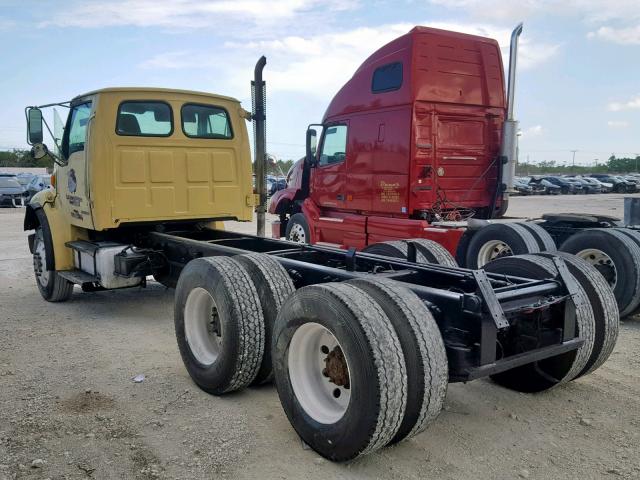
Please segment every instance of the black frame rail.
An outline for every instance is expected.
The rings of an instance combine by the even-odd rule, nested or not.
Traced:
[[[572,277],[556,262],[561,274],[556,279],[536,280],[431,264],[419,264],[409,261],[416,258],[410,245],[408,259],[399,259],[318,245],[303,245],[285,241],[226,231],[204,229],[166,232],[150,232],[141,246],[161,252],[167,263],[164,274],[177,281],[183,267],[194,258],[214,256],[231,256],[248,253],[264,253],[276,258],[288,272],[297,288],[313,284],[340,281],[371,275],[393,279],[414,292],[431,310],[439,326],[447,349],[450,381],[466,381],[490,375],[577,349],[584,342],[575,336],[575,306],[572,300],[575,287]],[[540,315],[550,316],[556,336],[541,343],[535,348],[506,355],[500,351],[500,339],[512,333],[519,323],[539,321]]]

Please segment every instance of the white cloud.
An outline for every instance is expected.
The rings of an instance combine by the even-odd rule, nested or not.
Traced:
[[[546,15],[551,13],[555,16],[573,17],[578,16],[588,23],[600,23],[613,20],[630,20],[640,18],[640,13],[637,0],[521,0],[517,1],[509,0],[428,0],[432,4],[462,10],[476,18],[493,19],[514,21],[521,20],[537,15]]]
[[[608,127],[614,129],[621,129],[626,128],[630,126],[630,123],[626,121],[620,120],[609,120],[607,123]]]
[[[607,41],[624,45],[640,45],[640,25],[634,27],[624,28],[601,27],[594,31],[588,33],[588,38],[596,38]]]
[[[544,134],[545,130],[544,129],[541,125],[535,125],[521,131],[521,137],[524,138],[538,137]]]
[[[241,42],[229,41],[217,50],[215,57],[197,52],[176,51],[161,53],[144,62],[140,66],[147,69],[216,68],[224,67],[225,86],[235,91],[233,85],[245,85],[248,70],[259,54],[266,54],[269,63],[266,73],[270,91],[301,92],[322,97],[331,96],[351,77],[360,64],[376,50],[395,38],[410,31],[414,25],[409,23],[394,23],[305,37],[293,35],[275,39]],[[500,28],[490,25],[472,25],[440,22],[434,23],[424,22],[423,25],[495,38],[502,48],[505,65],[508,61],[508,48],[511,32],[509,28]],[[553,57],[559,49],[559,45],[538,42],[533,39],[522,39],[519,57],[519,67],[525,69],[538,66]]]
[[[640,109],[640,93],[625,102],[612,102],[608,104],[608,111],[618,111],[629,110]]]
[[[456,31],[476,35],[492,38],[497,40],[502,50],[503,60],[506,68],[509,57],[509,48],[512,29],[510,28],[499,27],[489,24],[471,24],[447,22],[425,22],[424,25],[442,29]],[[547,43],[523,34],[519,42],[518,67],[526,70],[532,68],[536,67],[549,60],[557,54],[560,48],[560,44],[554,43]],[[476,0],[454,0],[462,2],[473,2]]]
[[[323,12],[344,10],[354,8],[358,0],[280,0],[271,2],[258,0],[100,0],[92,2],[81,2],[77,1],[66,8],[61,8],[50,20],[43,22],[41,26],[77,27],[94,28],[113,26],[165,27],[174,28],[198,28],[224,26],[239,28],[247,20],[256,23],[290,20],[314,8],[322,7]]]
[[[578,18],[591,28],[598,27],[586,34],[590,38],[627,45],[640,45],[640,4],[637,0],[479,0],[428,0],[432,4],[465,12],[473,18],[483,21],[506,21],[515,22],[525,20],[537,16],[542,17],[551,14],[555,16],[570,19]]]

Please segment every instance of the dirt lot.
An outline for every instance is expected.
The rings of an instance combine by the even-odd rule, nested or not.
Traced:
[[[304,447],[284,416],[274,387],[253,389],[217,399],[195,388],[180,360],[173,332],[172,292],[153,282],[144,290],[76,294],[67,304],[46,304],[36,289],[20,211],[1,209],[0,220],[0,479],[27,478],[304,478],[308,480],[336,478],[553,479],[640,478],[640,318],[623,322],[618,345],[609,361],[594,374],[548,393],[535,395],[517,394],[483,380],[450,386],[444,412],[426,434],[348,465],[334,465]],[[589,211],[622,216],[622,197],[618,195],[513,198],[509,215],[535,216],[544,211]],[[142,383],[133,383],[131,378],[141,373],[147,376]]]

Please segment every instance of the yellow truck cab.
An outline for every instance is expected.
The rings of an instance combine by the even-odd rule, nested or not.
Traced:
[[[82,269],[82,248],[93,250],[101,242],[115,243],[108,257],[119,248],[117,237],[140,226],[160,228],[165,223],[200,222],[204,225],[213,220],[251,221],[254,202],[249,141],[244,120],[251,118],[236,99],[200,92],[154,88],[106,88],[81,95],[64,104],[69,112],[54,170],[52,188],[36,194],[26,209],[25,230],[37,229],[30,239],[40,289],[47,300],[62,299],[71,286],[56,294],[53,278],[73,275],[69,271]],[[42,142],[42,114],[39,107],[28,108],[29,137],[35,156],[51,155]],[[110,288],[140,283],[140,278],[102,285]],[[89,268],[91,275],[98,275],[96,264]]]

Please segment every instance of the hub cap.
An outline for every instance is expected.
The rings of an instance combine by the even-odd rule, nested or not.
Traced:
[[[334,424],[342,418],[348,407],[351,394],[351,385],[349,368],[347,359],[339,343],[333,334],[323,326],[317,323],[307,323],[296,330],[289,345],[288,360],[289,374],[292,387],[298,401],[307,414],[320,423],[327,424]]]
[[[217,359],[222,349],[223,332],[216,304],[209,292],[203,288],[197,287],[192,290],[189,294],[185,305],[184,314],[185,336],[192,353],[197,361],[203,365],[208,366],[213,364]]]
[[[49,272],[46,267],[46,252],[41,232],[39,230],[36,234],[33,258],[34,272],[38,283],[43,287],[47,287],[49,280]]]
[[[613,261],[606,253],[598,249],[591,248],[593,249],[585,249],[575,254],[577,256],[585,260],[594,266],[604,277],[612,288],[615,288],[617,281],[617,270]]]
[[[500,240],[492,240],[485,243],[481,248],[478,254],[478,267],[481,267],[493,260],[501,257],[512,256],[513,253],[509,245]]]
[[[292,227],[290,231],[288,240],[293,242],[300,243],[306,243],[306,234],[304,229],[302,225],[296,223]]]

